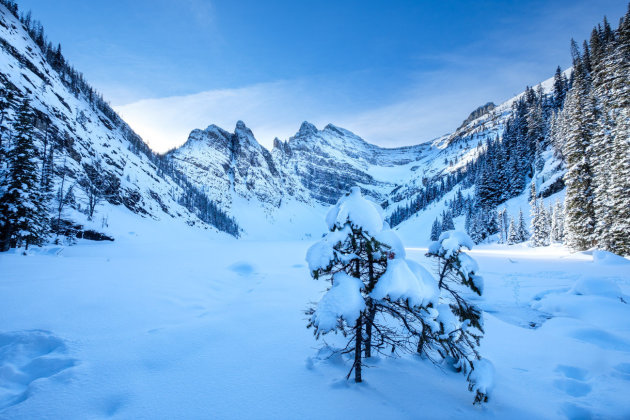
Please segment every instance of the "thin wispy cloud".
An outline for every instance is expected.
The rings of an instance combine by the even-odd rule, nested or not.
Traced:
[[[420,143],[452,131],[475,107],[490,101],[503,102],[524,88],[523,81],[532,79],[532,84],[539,81],[532,75],[537,73],[524,63],[511,63],[494,60],[479,61],[466,56],[440,57],[441,61],[449,61],[449,69],[414,74],[409,76],[410,84],[399,90],[393,99],[364,108],[353,104],[353,97],[358,94],[351,85],[343,89],[337,84],[327,84],[321,80],[305,79],[258,84],[235,89],[212,90],[189,95],[143,100],[115,108],[123,117],[155,150],[163,152],[184,143],[192,129],[215,124],[231,131],[238,120],[243,120],[253,131],[260,143],[271,149],[274,138],[286,139],[295,134],[301,122],[307,120],[321,128],[329,122],[349,129],[370,142],[386,147],[393,147]],[[505,93],[506,84],[515,87],[513,92]],[[550,67],[548,77],[553,73]]]
[[[171,85],[178,92],[194,92],[187,95],[151,94],[152,99],[135,100],[116,108],[137,132],[157,151],[164,151],[184,143],[192,129],[215,124],[231,131],[238,120],[244,120],[264,146],[271,147],[274,137],[286,139],[295,133],[302,121],[307,120],[321,127],[330,122],[348,129],[370,142],[388,147],[416,144],[453,131],[474,108],[489,101],[500,103],[523,91],[526,85],[534,85],[552,76],[557,64],[565,68],[570,64],[569,41],[571,37],[581,38],[588,37],[593,21],[590,15],[618,8],[611,0],[603,4],[584,1],[576,3],[547,5],[540,2],[517,13],[504,13],[488,4],[468,10],[476,16],[458,22],[462,28],[452,27],[426,19],[427,6],[418,6],[426,31],[410,32],[395,26],[389,28],[396,36],[382,36],[376,30],[356,39],[354,31],[343,38],[364,52],[358,57],[342,42],[337,53],[331,55],[326,31],[316,32],[322,36],[308,37],[309,31],[296,31],[295,22],[277,25],[264,43],[262,33],[242,38],[242,32],[262,29],[255,13],[245,10],[234,15],[229,26],[224,17],[215,21],[212,3],[186,0],[187,12],[192,13],[201,5],[197,19],[208,20],[218,35],[211,44],[225,47],[223,61],[212,55],[207,70],[220,69],[209,89],[197,93],[187,80],[196,80],[198,86],[205,77],[188,75],[169,81],[169,75],[162,72],[156,79],[162,85]],[[455,18],[440,8],[439,20]],[[367,14],[368,18],[380,22],[380,14]],[[304,42],[296,45],[290,42],[295,36]],[[241,74],[240,80],[230,79],[229,74]],[[335,20],[325,20],[331,29]],[[359,25],[363,33],[370,28]],[[295,31],[288,34],[287,25]]]

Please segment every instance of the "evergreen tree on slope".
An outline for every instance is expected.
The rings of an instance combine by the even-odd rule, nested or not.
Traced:
[[[526,241],[529,237],[529,233],[526,227],[522,210],[519,210],[519,219],[517,229],[518,239],[518,243]]]
[[[439,237],[442,231],[442,227],[438,219],[439,218],[436,218],[432,225],[432,228],[430,236],[430,240],[432,241],[436,241]]]
[[[443,215],[442,217],[441,230],[442,232],[452,230],[456,229],[455,228],[454,222],[453,220],[452,213],[450,210],[446,210]]]
[[[593,203],[596,221],[595,228],[595,236],[598,247],[613,251],[612,237],[610,233],[613,221],[611,191],[614,182],[611,167],[613,156],[614,131],[616,120],[616,110],[613,104],[616,100],[614,85],[617,84],[612,68],[616,47],[616,43],[613,34],[607,35],[608,31],[594,29],[591,35],[592,91],[593,96],[597,102],[595,124],[590,142],[594,179],[594,194]]]
[[[569,247],[578,250],[585,250],[595,245],[595,215],[594,210],[593,171],[590,154],[590,140],[593,134],[595,114],[593,99],[590,90],[590,78],[574,41],[572,45],[575,72],[574,83],[567,97],[563,112],[570,123],[568,130],[563,154],[566,160],[567,170],[565,175],[566,193],[565,202],[566,242]]]
[[[612,209],[612,225],[611,234],[615,252],[624,255],[630,255],[630,3],[627,12],[620,23],[615,57],[612,63],[614,78],[613,89],[616,99],[611,105],[615,116],[615,123],[613,131],[613,155],[611,172],[614,181],[611,189]]]
[[[12,149],[8,152],[8,179],[6,191],[0,201],[0,213],[5,215],[1,232],[2,244],[1,249],[5,250],[9,247],[20,247],[24,245],[27,250],[30,245],[41,245],[46,238],[49,224],[45,198],[41,193],[40,188],[37,153],[38,154],[33,135],[34,125],[34,116],[28,100],[24,100],[17,111],[13,128],[14,133]]]
[[[516,244],[521,242],[519,237],[517,228],[513,218],[510,218],[510,221],[508,231],[507,244],[510,245]]]
[[[550,238],[551,242],[560,243],[564,242],[564,213],[562,204],[558,200],[553,207],[551,226],[551,234]]]

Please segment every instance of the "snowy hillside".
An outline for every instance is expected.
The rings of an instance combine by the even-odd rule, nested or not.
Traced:
[[[69,222],[87,225],[101,231],[107,231],[109,208],[120,205],[141,216],[157,219],[178,218],[187,223],[208,227],[191,211],[177,202],[186,192],[185,187],[157,167],[153,154],[138,136],[113,112],[106,115],[97,105],[95,98],[85,95],[77,89],[73,91],[70,75],[54,70],[44,57],[40,48],[26,31],[21,22],[0,3],[0,79],[4,94],[31,99],[30,105],[36,112],[38,147],[44,157],[50,156],[55,194],[70,197],[64,208],[63,218]],[[94,220],[89,221],[84,212],[88,199],[84,191],[89,185],[99,185],[100,190]],[[7,118],[13,116],[9,108]]]

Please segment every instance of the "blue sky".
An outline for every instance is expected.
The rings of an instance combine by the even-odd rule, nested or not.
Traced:
[[[477,106],[489,101],[500,103],[530,85],[551,77],[556,65],[569,66],[569,38],[586,39],[592,28],[606,14],[614,26],[626,10],[626,0],[554,1],[316,1],[112,0],[21,0],[20,10],[32,9],[34,17],[42,21],[50,40],[61,43],[65,55],[155,149],[162,151],[182,143],[193,128],[202,128],[214,123],[231,130],[238,119],[244,120],[264,145],[269,146],[275,136],[288,139],[305,119],[322,126],[330,122],[349,129],[371,142],[386,146],[415,144],[451,131]]]

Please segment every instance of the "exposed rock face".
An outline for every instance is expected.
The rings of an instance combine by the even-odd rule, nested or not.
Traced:
[[[233,134],[213,125],[204,130],[194,130],[184,145],[170,153],[176,165],[207,192],[210,196],[226,208],[230,208],[236,196],[249,200],[255,199],[269,206],[277,206],[285,199],[292,199],[306,203],[330,204],[336,202],[339,197],[353,186],[359,185],[377,201],[385,200],[389,192],[398,185],[379,172],[384,169],[407,165],[420,159],[430,147],[426,144],[417,146],[393,149],[385,149],[368,143],[349,131],[329,124],[321,131],[307,121],[303,123],[297,133],[286,142],[275,138],[272,153],[261,146],[243,122],[239,121]]]
[[[425,145],[393,149],[385,149],[368,143],[348,130],[329,124],[321,131],[308,122],[304,122],[297,133],[279,147],[274,147],[273,156],[282,166],[290,169],[303,187],[308,191],[311,198],[322,203],[335,203],[342,193],[357,185],[362,186],[366,193],[381,202],[395,185],[392,181],[375,174],[374,168],[391,167],[403,165],[419,160],[426,149]]]
[[[249,200],[254,199],[276,207],[284,195],[294,193],[295,186],[289,183],[293,180],[280,172],[270,152],[259,144],[251,131],[243,122],[239,120],[233,134],[213,125],[203,130],[194,130],[184,145],[169,154],[182,171],[194,182],[203,187],[208,196],[227,209],[231,209],[235,195]]]

